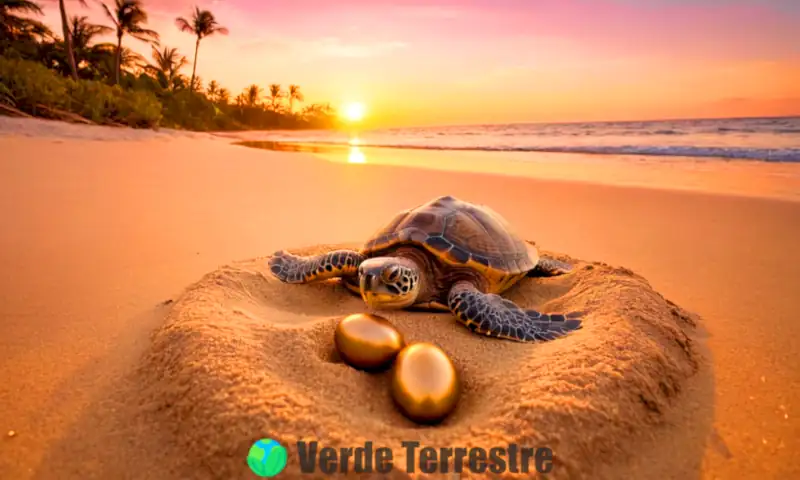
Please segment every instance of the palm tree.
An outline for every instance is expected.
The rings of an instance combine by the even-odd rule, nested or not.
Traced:
[[[302,114],[305,118],[310,118],[322,116],[331,116],[335,115],[335,110],[327,103],[323,104],[313,104],[308,106],[303,109]]]
[[[178,52],[176,48],[163,47],[161,51],[153,45],[151,54],[154,64],[146,64],[145,69],[155,74],[162,88],[169,89],[175,87],[175,80],[179,73],[180,69],[184,67],[188,62],[186,58]]]
[[[42,25],[34,20],[20,16],[20,14],[29,14],[42,15],[43,12],[40,6],[35,2],[26,0],[0,0],[0,38],[14,38],[19,32],[31,30],[33,26]]]
[[[192,75],[190,84],[194,90],[196,71],[198,50],[201,39],[205,37],[213,35],[217,33],[225,35],[229,33],[228,29],[219,25],[214,16],[209,10],[201,10],[196,6],[192,16],[189,20],[182,17],[176,18],[176,24],[181,31],[194,34],[197,38],[194,58]]]
[[[126,47],[119,49],[112,43],[97,44],[93,46],[90,54],[91,58],[90,62],[96,71],[98,76],[104,78],[112,78],[123,70],[133,70],[145,64],[145,59],[139,54]]]
[[[202,93],[202,84],[203,82],[201,77],[200,76],[196,76],[193,81],[194,82],[190,81],[190,89],[197,92]]]
[[[252,107],[258,105],[260,97],[262,93],[262,89],[258,85],[254,84],[246,88],[243,94],[243,98],[246,104],[247,105]]]
[[[87,16],[73,16],[70,20],[69,33],[68,37],[69,41],[65,43],[67,47],[67,56],[70,56],[69,50],[71,44],[72,50],[70,68],[73,69],[73,62],[77,74],[77,70],[83,61],[89,61],[90,53],[92,49],[90,45],[95,36],[113,33],[113,29],[107,26],[89,23]]]
[[[113,22],[116,29],[117,45],[115,83],[119,85],[121,72],[122,38],[126,33],[139,40],[147,42],[157,43],[159,38],[158,33],[152,30],[146,29],[141,25],[147,24],[148,14],[144,11],[141,0],[115,0],[113,12],[106,4],[101,4],[110,20]]]
[[[186,89],[189,85],[189,79],[185,75],[179,74],[172,78],[173,80],[170,89],[174,91]]]
[[[271,108],[274,112],[276,109],[276,104],[278,104],[283,94],[280,84],[271,84],[269,87],[270,96],[271,104]]]
[[[226,105],[230,103],[230,93],[228,89],[223,87],[218,90],[216,97],[216,101],[217,103]]]
[[[95,36],[114,33],[114,29],[108,26],[90,23],[87,16],[73,16],[70,20],[70,24],[69,28],[72,46],[77,51],[83,49],[87,49]],[[76,56],[76,65],[79,65],[79,63]]]
[[[73,40],[69,26],[69,23],[65,6],[65,0],[59,0],[60,19],[61,19],[62,32],[66,49],[67,60],[70,68],[70,74],[74,80],[78,80],[78,72],[77,65],[80,63],[75,59]],[[86,6],[86,0],[79,0],[82,6]]]
[[[214,101],[219,92],[220,87],[218,83],[214,80],[213,80],[209,82],[209,83],[206,90],[206,94],[209,99],[209,100]]]
[[[289,114],[293,113],[293,104],[295,100],[300,102],[304,101],[304,97],[301,91],[299,86],[295,85],[290,85],[287,93],[287,97],[289,101]]]
[[[101,25],[96,25],[89,22],[87,16],[72,16],[67,31],[69,36],[63,42],[61,39],[45,42],[40,45],[40,52],[39,59],[49,67],[63,75],[72,77],[73,63],[79,77],[87,72],[85,67],[92,67],[93,53],[105,49],[99,45],[110,45],[108,44],[100,44],[90,45],[97,35],[113,32],[111,28]],[[69,45],[72,45],[72,56],[69,55]]]

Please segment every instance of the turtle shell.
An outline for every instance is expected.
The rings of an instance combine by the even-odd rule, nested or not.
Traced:
[[[361,253],[367,257],[379,256],[388,250],[403,244],[421,246],[445,264],[455,267],[471,268],[481,273],[488,280],[490,292],[498,293],[511,286],[536,266],[539,257],[536,248],[520,239],[513,231],[505,219],[488,207],[465,202],[449,196],[444,196],[412,209],[401,212],[388,224],[367,241]]]

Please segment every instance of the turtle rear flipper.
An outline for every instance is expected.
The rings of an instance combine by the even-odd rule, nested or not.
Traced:
[[[356,276],[360,265],[364,258],[359,252],[348,250],[338,250],[318,255],[305,257],[296,255],[283,251],[276,252],[269,261],[269,267],[272,274],[284,283],[297,284],[307,283],[341,277]]]
[[[538,259],[537,265],[532,270],[528,272],[528,277],[547,277],[561,275],[571,272],[573,268],[570,264],[549,257],[543,256]]]
[[[567,314],[544,314],[534,310],[521,308],[512,302],[497,295],[482,293],[470,282],[460,282],[451,288],[448,298],[448,303],[451,311],[459,320],[472,330],[486,335],[523,342],[543,341],[556,339],[582,327],[582,312],[571,312]]]

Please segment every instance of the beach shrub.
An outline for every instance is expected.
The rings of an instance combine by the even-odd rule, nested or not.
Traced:
[[[98,81],[86,80],[74,80],[61,76],[37,62],[0,57],[0,102],[13,105],[25,112],[34,115],[43,115],[40,106],[71,112],[98,123],[115,123],[135,127],[151,128],[158,125],[162,116],[162,105],[152,92],[127,90]]]
[[[163,112],[164,120],[163,125],[172,128],[183,128],[198,131],[203,131],[223,129],[232,121],[222,111],[203,95],[187,89],[184,89],[172,92],[166,92],[160,97],[164,107]]]
[[[15,107],[16,103],[13,96],[13,92],[4,84],[0,83],[0,104],[10,105]]]
[[[68,101],[66,84],[63,78],[39,63],[20,59],[12,59],[0,56],[0,83],[14,100],[17,108],[27,113],[34,115],[41,113],[40,105],[50,108],[63,108]]]
[[[152,93],[140,91],[125,91],[120,101],[117,117],[120,123],[134,127],[141,128],[152,128],[158,126],[162,118],[162,105]]]
[[[70,100],[70,110],[97,123],[117,123],[133,127],[142,127],[146,128],[158,126],[161,116],[161,105],[152,93],[143,91],[125,90],[117,86],[111,86],[101,82],[88,80],[74,81],[66,78]]]
[[[143,72],[137,75],[128,75],[121,81],[124,88],[135,90],[139,90],[153,93],[157,93],[163,90],[161,86],[156,79]]]
[[[95,81],[77,81],[67,80],[70,98],[70,110],[97,123],[103,123],[110,119],[113,109],[114,104],[116,103],[112,89],[113,88]]]

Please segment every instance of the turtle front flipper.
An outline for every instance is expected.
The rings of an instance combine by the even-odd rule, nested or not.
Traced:
[[[582,312],[571,312],[567,314],[544,314],[534,310],[521,308],[512,302],[497,295],[482,293],[470,282],[459,282],[451,288],[448,298],[449,308],[459,321],[475,332],[491,336],[523,342],[544,341],[554,339],[581,328]]]
[[[547,277],[561,275],[571,272],[573,267],[569,264],[549,257],[544,256],[539,258],[537,264],[528,274],[528,276],[535,277]]]
[[[269,267],[272,274],[284,283],[297,284],[307,283],[341,277],[356,276],[360,265],[364,258],[360,253],[350,250],[338,250],[318,255],[303,257],[283,251],[276,252],[269,261]]]

